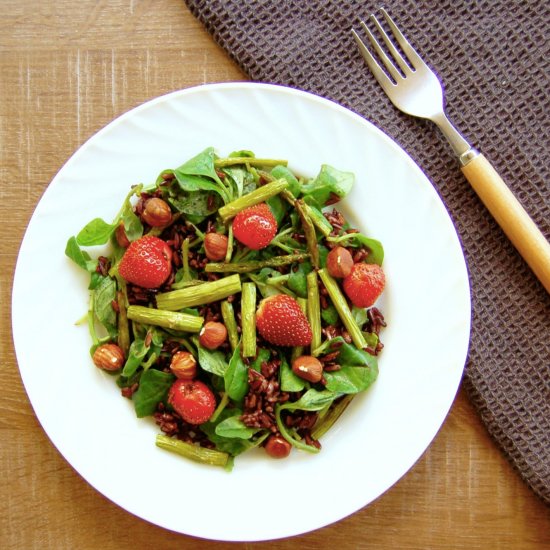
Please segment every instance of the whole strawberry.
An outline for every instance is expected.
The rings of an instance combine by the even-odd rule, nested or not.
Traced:
[[[214,394],[207,385],[198,380],[192,380],[178,379],[171,385],[168,395],[168,402],[181,417],[187,422],[191,424],[198,425],[203,423],[210,419],[216,407],[216,402]]]
[[[361,262],[353,265],[350,274],[343,280],[343,288],[345,293],[355,306],[365,308],[372,306],[384,289],[385,283],[385,276],[381,267],[376,264],[368,264]]]
[[[171,262],[172,252],[168,244],[158,237],[146,235],[132,242],[127,249],[119,264],[118,269],[119,273],[126,281],[141,287],[150,289],[159,287],[166,281],[171,272]]]
[[[311,343],[312,333],[308,320],[295,299],[285,294],[281,294],[267,297],[261,301],[256,313],[256,322],[257,330],[263,338],[274,345],[287,346],[306,346]]]
[[[243,244],[254,250],[259,250],[268,246],[277,233],[277,223],[269,207],[266,203],[261,203],[254,206],[246,208],[238,213],[235,217],[232,224],[234,237]]]

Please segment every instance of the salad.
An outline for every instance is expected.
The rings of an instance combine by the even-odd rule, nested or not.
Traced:
[[[318,454],[322,437],[334,424],[357,393],[365,391],[378,377],[377,357],[383,347],[379,333],[386,323],[375,303],[385,287],[382,243],[351,227],[333,205],[345,197],[354,185],[354,175],[323,164],[314,179],[298,177],[284,160],[259,158],[249,151],[237,151],[221,159],[211,146],[175,169],[162,170],[154,184],[133,185],[112,223],[96,217],[67,242],[65,254],[90,275],[88,312],[85,318],[92,341],[90,352],[94,365],[113,376],[123,396],[131,400],[137,417],[152,417],[161,430],[156,439],[157,446],[203,463],[232,468],[235,456],[259,446],[272,458],[285,458],[295,449]]]

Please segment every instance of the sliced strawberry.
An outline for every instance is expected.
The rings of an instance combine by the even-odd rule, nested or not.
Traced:
[[[268,246],[277,233],[277,223],[269,207],[265,202],[260,204],[247,208],[238,213],[235,217],[232,224],[234,237],[243,244],[254,250],[259,250]]]
[[[212,415],[216,407],[216,402],[214,394],[207,385],[200,381],[196,380],[177,379],[171,386],[168,395],[168,402],[179,415],[187,422],[191,424],[198,425],[208,421]]]
[[[305,346],[311,344],[312,332],[308,320],[295,299],[287,295],[280,294],[266,298],[260,302],[256,315],[256,321],[257,329],[262,337],[269,342],[276,345],[285,346]]]
[[[385,276],[381,267],[376,264],[368,264],[362,262],[354,264],[350,273],[343,281],[343,288],[346,294],[355,306],[365,308],[372,306],[384,289],[385,283]]]
[[[119,264],[118,269],[119,273],[126,281],[145,288],[156,288],[163,284],[169,276],[171,272],[171,263],[172,251],[165,241],[157,237],[147,235],[132,242],[127,249]]]

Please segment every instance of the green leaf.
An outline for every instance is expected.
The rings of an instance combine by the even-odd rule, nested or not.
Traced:
[[[297,376],[292,370],[290,366],[287,361],[282,361],[280,368],[280,383],[281,391],[286,392],[299,392],[303,390],[306,386],[305,380]]]
[[[378,369],[367,367],[344,367],[339,370],[332,372],[325,372],[324,375],[326,382],[326,389],[334,392],[338,392],[346,394],[354,394],[366,390],[376,379],[378,375]]]
[[[150,346],[145,345],[145,340],[141,338],[136,338],[131,344],[129,349],[128,356],[121,374],[125,377],[131,377],[136,371],[142,363],[150,348]]]
[[[116,228],[116,224],[109,224],[100,218],[96,218],[91,221],[80,231],[76,237],[76,240],[79,245],[86,246],[91,246],[102,245],[108,242],[111,235]]]
[[[108,277],[103,277],[93,292],[94,292],[94,298],[93,302],[94,306],[94,313],[97,319],[112,337],[116,337],[117,333],[116,313],[111,304],[116,300],[116,281]]]
[[[226,419],[235,415],[236,409],[224,409],[218,418],[216,422],[208,422],[201,425],[200,428],[215,445],[218,450],[226,452],[234,456],[236,456],[253,448],[259,445],[267,436],[269,432],[253,441],[249,439],[233,438],[223,436],[216,433],[216,427]]]
[[[240,351],[240,346],[237,346],[232,356],[227,369],[224,375],[225,387],[226,392],[229,394],[230,398],[237,402],[241,401],[248,392],[248,367],[241,358]]]
[[[85,251],[81,250],[81,249],[78,245],[76,238],[73,236],[68,240],[66,245],[65,254],[80,267],[85,270],[91,273],[94,273],[96,269],[97,263],[96,261],[91,259],[90,255]]]
[[[287,188],[295,197],[299,196],[301,189],[299,181],[291,171],[290,169],[283,165],[276,165],[271,171],[271,175],[276,179],[285,179],[289,184]]]
[[[328,304],[327,308],[321,309],[321,316],[324,322],[328,325],[336,325],[339,320],[339,315],[336,309],[332,304]]]
[[[205,217],[214,213],[218,210],[221,204],[221,201],[218,195],[203,191],[196,191],[192,192],[187,192],[179,194],[178,197],[169,198],[168,200],[173,207],[180,212],[189,216]]]
[[[350,191],[355,181],[354,173],[341,171],[328,165],[323,164],[317,177],[302,186],[302,192],[305,197],[308,196],[316,202],[321,208],[330,199],[336,197],[340,199],[344,198]]]
[[[201,368],[206,371],[221,377],[224,377],[226,371],[228,366],[224,353],[220,351],[211,351],[199,344],[197,345],[198,352],[198,362]]]
[[[345,343],[340,348],[340,352],[336,360],[341,366],[356,366],[369,367],[373,369],[377,369],[377,361],[376,357],[363,350],[357,348],[353,345]]]
[[[250,439],[259,429],[247,427],[240,418],[240,410],[239,414],[227,418],[218,424],[215,429],[215,433],[220,436],[228,438]]]
[[[142,373],[138,390],[134,393],[132,398],[134,403],[136,414],[139,418],[152,415],[155,411],[159,403],[165,401],[169,390],[176,377],[171,374],[154,369],[150,369]]]
[[[269,361],[271,355],[271,351],[266,348],[259,348],[257,352],[256,358],[250,362],[250,367],[258,372],[261,372],[261,366],[263,362]]]
[[[297,402],[287,402],[280,406],[281,410],[287,409],[292,411],[296,410],[317,411],[322,409],[342,394],[327,390],[319,391],[313,388],[307,391]]]
[[[307,298],[307,280],[306,282],[307,273],[311,272],[312,268],[311,263],[306,261],[298,265],[290,271],[290,276],[288,282],[288,288],[297,294],[300,298]]]

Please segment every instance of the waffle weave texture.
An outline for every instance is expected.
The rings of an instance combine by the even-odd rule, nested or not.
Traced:
[[[334,100],[365,117],[400,144],[426,173],[448,208],[464,248],[472,291],[472,328],[470,348],[463,384],[488,431],[529,486],[545,501],[550,504],[550,297],[491,217],[463,177],[448,143],[431,123],[402,114],[393,107],[359,55],[349,29],[378,9],[379,2],[334,0],[185,0],[192,13],[202,22],[211,35],[253,81],[291,86]],[[419,2],[403,0],[383,4],[421,55],[436,71],[445,86],[448,116],[473,145],[484,152],[545,235],[550,238],[549,122],[550,4],[544,1],[494,0],[448,0]]]

